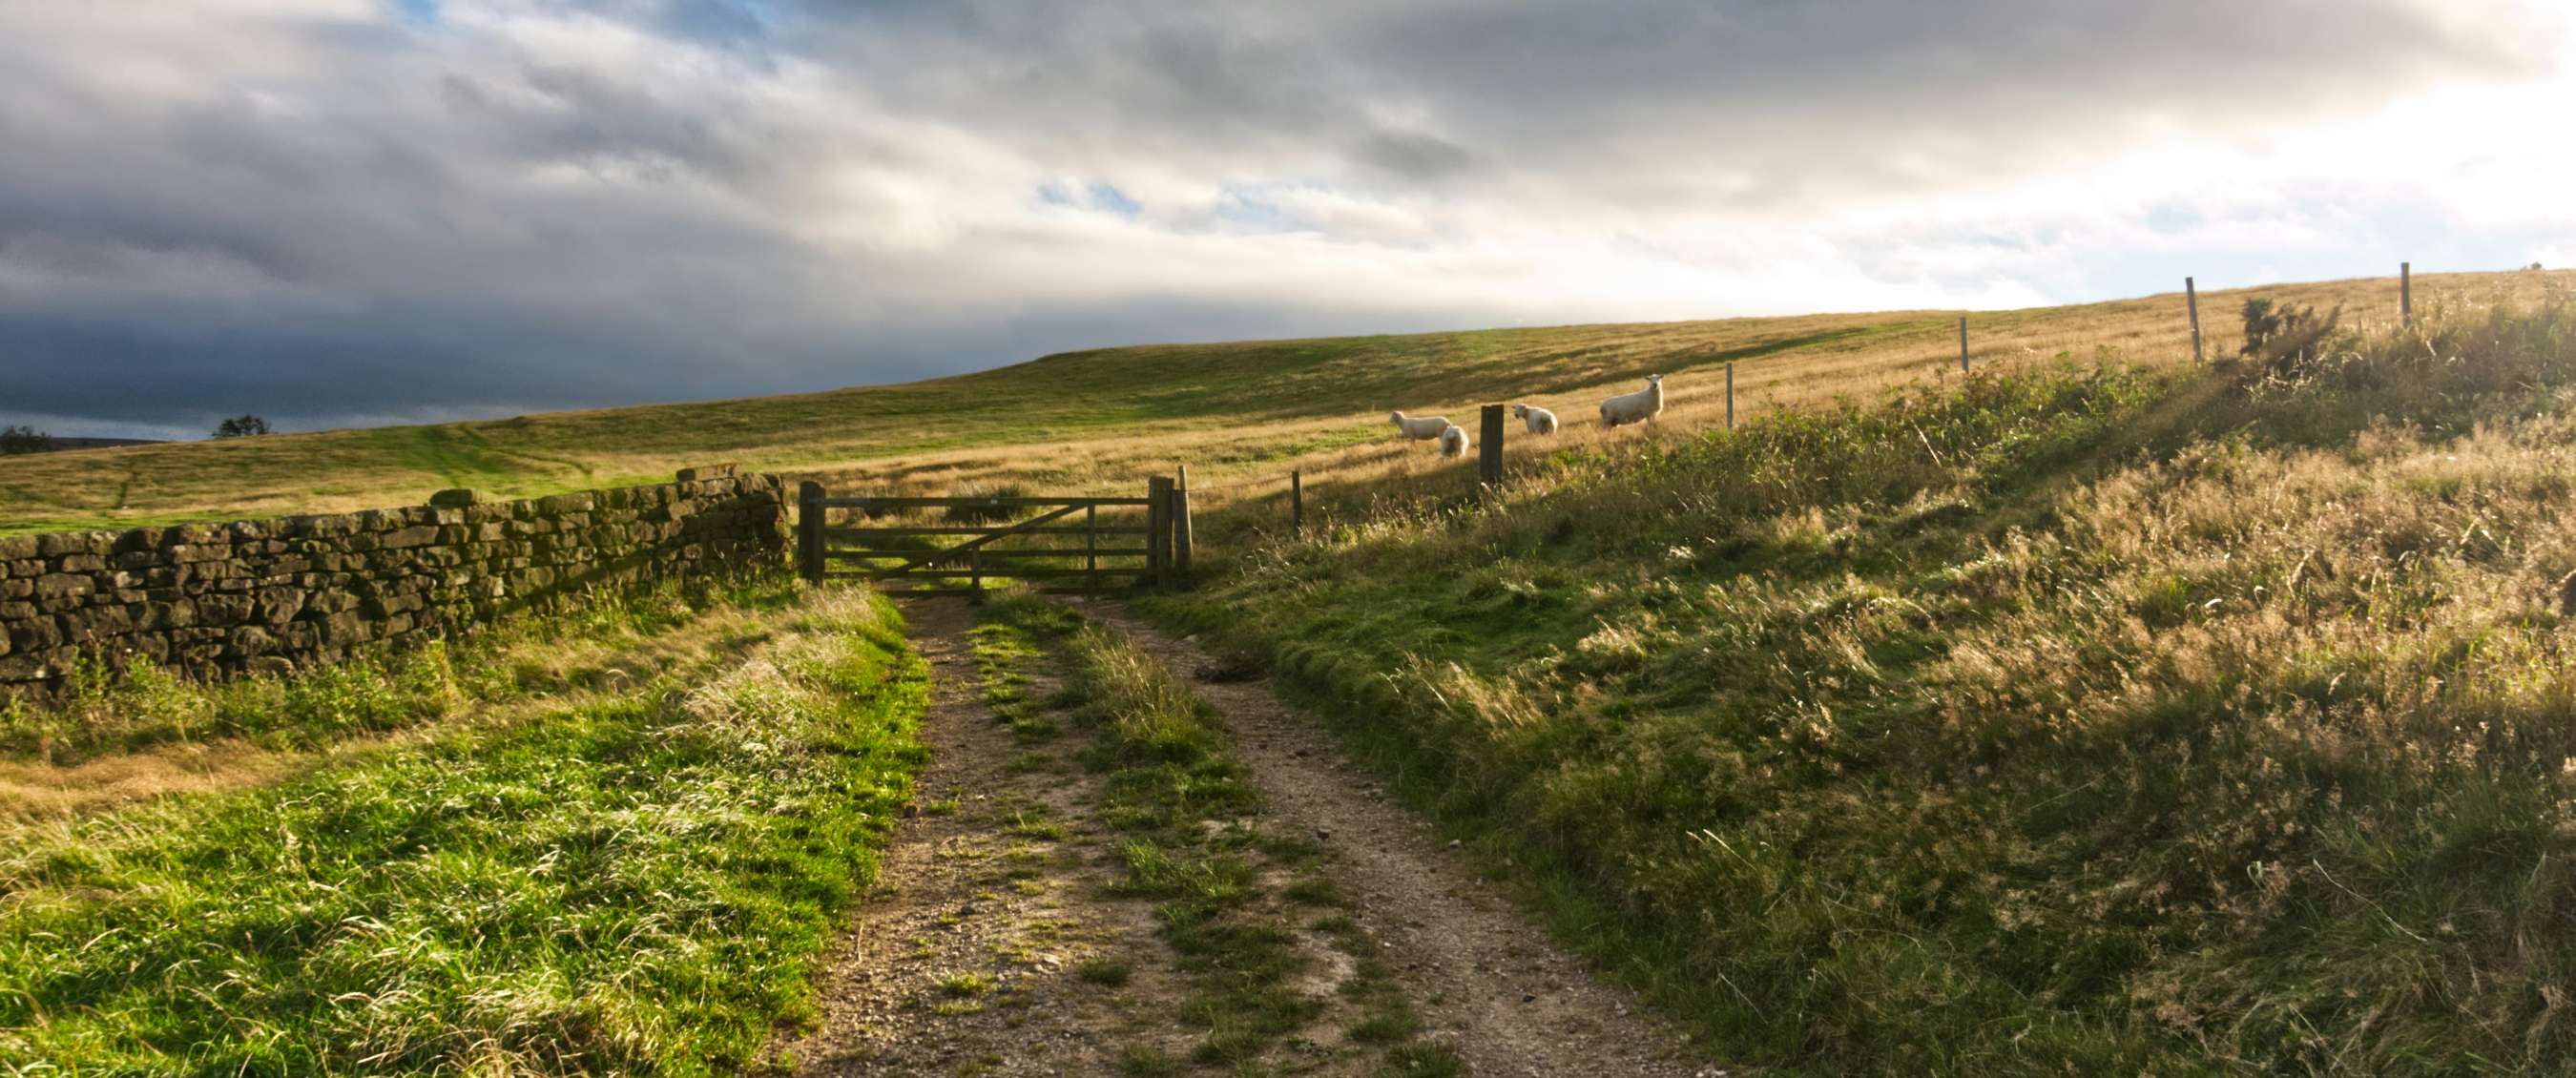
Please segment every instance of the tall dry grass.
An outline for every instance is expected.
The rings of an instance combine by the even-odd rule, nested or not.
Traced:
[[[2315,350],[2212,365],[2040,366],[1824,411],[1776,413],[1740,432],[1605,443],[1540,470],[1497,500],[1381,504],[1310,543],[1247,543],[1200,595],[1161,603],[1165,614],[1262,653],[1425,806],[1485,835],[1491,863],[1521,877],[1570,934],[1708,1031],[1729,1059],[1841,1073],[2562,1073],[2576,1056],[2561,1010],[2575,957],[2576,617],[2567,590],[2576,550],[2561,522],[2576,459],[2576,298],[2555,292],[2425,304],[2412,331],[2350,324]]]

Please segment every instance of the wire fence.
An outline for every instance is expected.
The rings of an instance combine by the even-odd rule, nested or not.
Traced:
[[[1296,483],[1300,481],[1300,473],[1296,471],[1288,473],[1261,477],[1245,478],[1222,484],[1194,484],[1192,489],[1196,491],[1212,492],[1232,490],[1281,483]]]

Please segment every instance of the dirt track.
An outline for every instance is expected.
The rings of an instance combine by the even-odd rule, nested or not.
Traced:
[[[1041,768],[981,700],[965,633],[973,615],[960,603],[923,603],[908,608],[915,644],[932,664],[936,689],[922,735],[934,753],[920,780],[921,813],[902,821],[883,858],[878,887],[861,906],[821,985],[822,1023],[790,1048],[801,1072],[816,1075],[1087,1075],[1119,1073],[1120,1053],[1145,1045],[1185,1059],[1198,1032],[1176,1019],[1186,988],[1144,902],[1110,895],[1116,870],[1111,836],[1088,819],[1098,780],[1063,760]],[[1265,682],[1194,685],[1216,707],[1269,802],[1264,826],[1314,837],[1331,849],[1328,871],[1423,1019],[1425,1038],[1452,1046],[1476,1076],[1715,1076],[1725,1071],[1692,1061],[1685,1039],[1646,1015],[1627,991],[1604,984],[1521,915],[1410,812],[1392,804],[1326,733],[1284,708]],[[1117,628],[1185,679],[1208,661],[1195,647],[1142,626],[1113,604],[1079,604],[1084,615]],[[1317,1075],[1374,1074],[1374,1057],[1318,1029],[1311,1056],[1288,1072]],[[1077,976],[1086,960],[1120,959],[1133,979],[1112,989]],[[1062,826],[1061,838],[1031,838],[1027,822],[1041,817]],[[988,977],[989,986],[961,991],[960,974]],[[1307,986],[1330,999],[1332,984]]]

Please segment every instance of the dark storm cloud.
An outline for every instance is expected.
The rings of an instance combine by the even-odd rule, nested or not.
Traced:
[[[1598,296],[1553,305],[1518,244],[1541,232],[1591,234],[1650,274],[1705,268],[1798,235],[1800,217],[1864,199],[2008,183],[2179,131],[2236,141],[2375,108],[2408,88],[2541,70],[2546,42],[2506,6],[2472,19],[2436,3],[1765,3],[1240,5],[552,0],[196,0],[148,5],[0,5],[0,423],[40,416],[71,433],[199,430],[215,416],[256,409],[295,426],[787,391],[945,373],[1054,350],[1140,340],[1350,331],[1628,311]],[[1773,231],[1696,244],[1667,234],[1719,210]],[[1848,268],[1819,251],[1818,280]]]
[[[1383,170],[1399,180],[1434,181],[1457,175],[1467,170],[1474,162],[1474,156],[1460,146],[1435,136],[1409,131],[1382,130],[1371,133],[1361,140],[1355,156],[1359,161]]]

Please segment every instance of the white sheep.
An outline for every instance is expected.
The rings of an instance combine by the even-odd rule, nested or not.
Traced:
[[[1512,407],[1514,416],[1523,419],[1528,432],[1537,435],[1552,435],[1558,432],[1559,423],[1556,416],[1549,410],[1516,403]]]
[[[1442,437],[1445,430],[1453,426],[1445,417],[1408,417],[1401,411],[1393,411],[1390,419],[1405,437],[1415,440],[1429,440]]]
[[[1438,435],[1442,457],[1454,458],[1463,456],[1470,447],[1469,437],[1465,429],[1449,423]]]
[[[1608,398],[1599,405],[1602,426],[1609,428],[1631,423],[1655,421],[1664,407],[1664,397],[1661,385],[1662,374],[1647,375],[1648,384],[1645,389]]]

